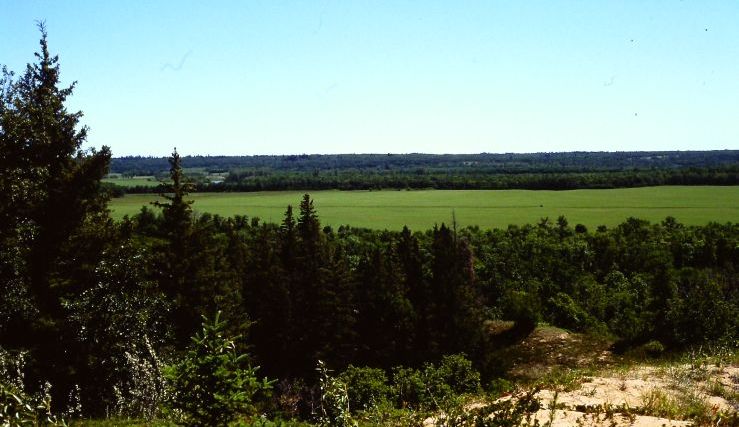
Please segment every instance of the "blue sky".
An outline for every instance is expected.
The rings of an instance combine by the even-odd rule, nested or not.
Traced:
[[[35,20],[46,20],[51,50],[60,55],[63,80],[79,82],[70,106],[84,111],[91,146],[109,145],[115,154],[167,155],[175,145],[182,154],[396,153],[419,152],[439,153],[739,149],[739,1],[714,1],[364,1],[40,1],[0,0],[0,63],[21,72],[39,45]]]

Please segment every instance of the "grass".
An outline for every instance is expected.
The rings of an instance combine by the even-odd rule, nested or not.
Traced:
[[[554,222],[559,215],[564,215],[572,226],[581,223],[592,228],[600,225],[615,226],[631,216],[652,221],[660,221],[671,215],[684,224],[703,225],[711,221],[721,222],[736,221],[739,217],[739,186],[727,187],[705,186],[662,186],[656,187],[604,190],[545,191],[517,190],[429,190],[407,191],[388,190],[382,191],[318,191],[310,192],[323,224],[334,226],[345,224],[360,227],[397,230],[406,225],[415,230],[427,229],[443,222],[450,224],[454,215],[460,226],[477,225],[483,228],[501,228],[513,224],[535,223],[545,216]],[[287,204],[299,205],[303,192],[292,191],[276,192],[229,193],[193,193],[194,210],[227,216],[246,215],[270,222],[281,222]],[[112,201],[110,207],[116,219],[137,213],[141,207],[156,199],[156,195],[129,195]]]

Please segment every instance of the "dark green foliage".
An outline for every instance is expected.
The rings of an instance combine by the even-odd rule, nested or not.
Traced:
[[[679,274],[677,295],[671,299],[666,318],[673,329],[671,338],[677,343],[683,345],[712,341],[735,334],[739,331],[739,307],[725,296],[727,293],[724,286],[711,275],[692,269],[684,269]]]
[[[79,123],[83,113],[68,111],[65,104],[73,92],[74,84],[65,88],[59,87],[60,73],[58,58],[49,52],[45,27],[41,24],[40,52],[36,53],[37,62],[28,65],[24,73],[17,78],[4,69],[0,84],[0,219],[0,294],[9,299],[1,304],[0,345],[31,351],[27,372],[29,380],[54,382],[53,401],[63,407],[75,381],[82,381],[74,376],[85,368],[87,353],[79,347],[74,329],[68,322],[69,311],[66,302],[72,300],[80,291],[93,286],[95,268],[113,230],[106,211],[107,193],[101,186],[100,180],[107,173],[110,151],[106,146],[99,151],[82,149],[88,130]]]
[[[576,331],[583,331],[593,324],[593,318],[566,293],[560,292],[553,297],[549,299],[547,307],[554,324]]]
[[[463,355],[445,355],[439,364],[427,363],[421,370],[402,367],[393,368],[392,379],[393,394],[397,405],[401,407],[408,407],[418,409],[438,409],[441,402],[453,396],[480,391],[480,374],[472,367],[472,363]]]
[[[442,380],[446,384],[457,394],[477,392],[480,387],[480,374],[474,369],[471,361],[466,358],[464,354],[455,354],[453,355],[447,355],[443,357],[437,369],[437,374]]]
[[[236,337],[225,336],[225,322],[221,321],[219,312],[212,321],[203,318],[202,330],[192,338],[193,344],[181,360],[167,369],[167,374],[172,386],[171,408],[181,412],[182,424],[197,426],[225,426],[239,415],[251,415],[256,412],[256,395],[271,390],[271,383],[265,379],[260,380],[257,376],[258,367],[252,366],[248,355],[237,352]]]
[[[171,302],[170,321],[174,328],[176,342],[185,344],[197,326],[197,319],[204,313],[222,311],[225,317],[230,320],[235,331],[243,326],[237,314],[241,301],[238,266],[243,263],[243,259],[235,259],[225,253],[228,247],[223,244],[222,233],[215,233],[219,218],[206,215],[194,219],[191,206],[193,202],[187,198],[190,185],[184,177],[179,154],[175,149],[170,160],[170,178],[169,193],[160,194],[166,201],[153,203],[162,209],[161,220],[156,227],[152,227],[150,213],[145,211],[136,219],[140,226],[147,227],[153,232],[152,240],[157,256],[154,261],[155,276],[160,288]]]
[[[526,330],[532,331],[541,318],[539,298],[533,293],[519,290],[509,290],[502,296],[500,304],[502,310],[503,316],[507,319],[515,321],[520,327]]]
[[[424,377],[421,371],[412,368],[400,367],[395,367],[392,371],[392,382],[393,394],[397,405],[403,408],[418,408],[422,404],[429,403],[429,393],[427,389],[427,385]]]
[[[347,369],[338,376],[338,379],[346,385],[348,390],[349,404],[352,410],[357,410],[366,409],[374,405],[380,404],[388,399],[391,390],[385,372],[381,369],[365,367],[357,367],[350,365]]]

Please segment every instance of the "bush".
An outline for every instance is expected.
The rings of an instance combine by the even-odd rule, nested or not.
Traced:
[[[504,310],[503,314],[506,319],[516,322],[517,327],[528,330],[533,330],[541,319],[540,318],[541,308],[537,297],[534,292],[516,291],[509,291],[502,297],[501,306]]]
[[[652,340],[641,346],[640,349],[645,354],[651,357],[657,357],[661,356],[665,352],[665,348],[661,342],[655,340]]]
[[[426,402],[428,394],[425,381],[421,372],[415,369],[402,367],[395,367],[392,371],[392,392],[397,404],[402,408],[418,408],[421,404]]]
[[[504,378],[498,378],[491,380],[486,388],[488,392],[494,396],[502,395],[511,391],[515,388],[512,382]]]
[[[62,426],[66,425],[64,421],[51,414],[51,399],[48,393],[44,393],[39,397],[32,397],[27,395],[23,390],[19,389],[12,385],[0,382],[0,425],[9,427],[30,425],[33,426],[43,425],[48,426]]]
[[[353,427],[357,424],[352,418],[349,406],[349,398],[347,386],[339,378],[329,375],[329,371],[323,362],[319,360],[318,365],[316,369],[319,374],[320,390],[320,413],[318,419],[319,426],[336,427]]]
[[[166,376],[171,382],[172,394],[171,407],[180,417],[180,423],[187,425],[201,425],[217,426],[226,425],[240,414],[248,415],[255,413],[254,402],[255,395],[260,392],[265,392],[271,389],[271,383],[265,379],[259,380],[256,374],[258,367],[251,366],[247,354],[237,354],[235,342],[236,337],[224,337],[225,322],[219,321],[220,311],[211,323],[204,317],[202,331],[195,335],[191,348],[181,361],[167,369]]]
[[[444,356],[438,367],[433,364],[428,364],[421,370],[406,368],[393,368],[393,390],[395,399],[401,407],[438,409],[440,403],[455,395],[478,391],[480,387],[480,374],[472,367],[472,363],[463,354]]]
[[[37,395],[31,396],[23,389],[23,371],[25,363],[25,355],[21,353],[11,353],[0,347],[0,426],[6,427],[31,425],[62,426],[66,423],[51,413],[51,398],[49,391],[51,387],[49,383],[45,384],[44,389]]]
[[[477,392],[480,388],[480,373],[474,369],[470,360],[468,360],[464,354],[455,354],[449,355],[443,357],[437,370],[438,374],[444,383],[450,387],[452,391],[459,394]]]
[[[390,389],[387,377],[384,371],[380,369],[365,367],[355,367],[351,365],[338,377],[348,388],[348,392],[350,408],[354,410],[367,409],[382,402],[386,401],[390,393]]]
[[[594,319],[576,302],[567,294],[561,292],[549,299],[549,310],[551,314],[552,324],[575,331],[582,331],[586,329],[594,323]]]

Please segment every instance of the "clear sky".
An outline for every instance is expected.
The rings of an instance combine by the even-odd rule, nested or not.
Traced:
[[[396,153],[419,152],[440,153],[739,149],[739,1],[645,1],[641,0],[583,1],[325,1],[50,1],[0,0],[0,63],[20,72],[32,60],[40,38],[33,21],[46,20],[51,50],[60,55],[63,80],[79,82],[70,106],[85,112],[84,123],[90,127],[89,145],[112,147],[114,155],[167,155],[175,145],[182,154]]]

